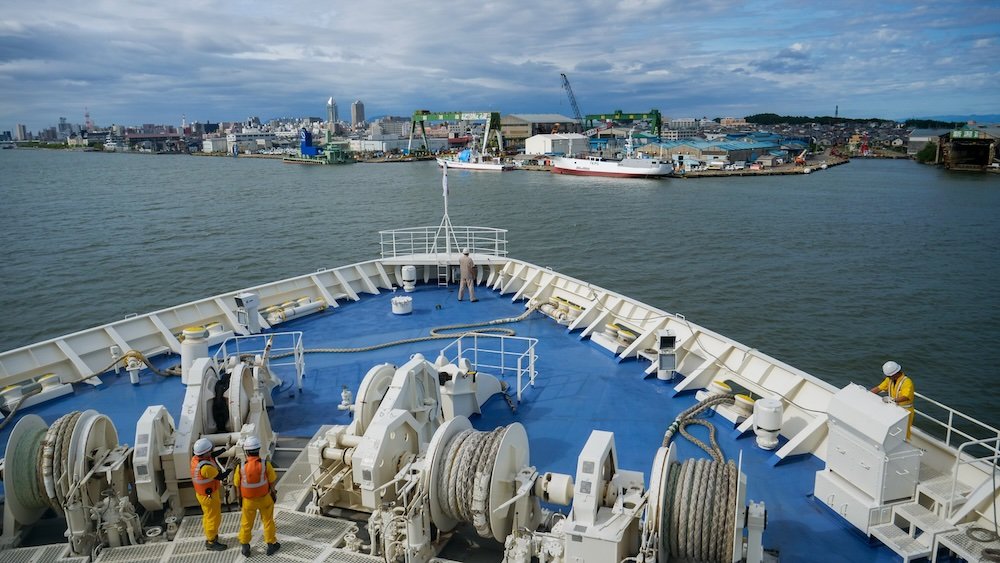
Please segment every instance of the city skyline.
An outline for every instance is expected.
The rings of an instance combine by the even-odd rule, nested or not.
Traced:
[[[24,123],[30,131],[50,126],[59,116],[81,124],[86,106],[96,124],[168,123],[242,120],[249,116],[324,115],[326,99],[361,99],[372,115],[409,115],[414,109],[573,114],[558,75],[567,73],[583,113],[658,110],[671,117],[738,117],[766,112],[794,115],[832,115],[838,105],[841,117],[902,119],[948,114],[996,114],[1000,68],[994,56],[1000,46],[1000,4],[956,0],[923,5],[906,2],[863,3],[850,1],[822,7],[805,3],[710,1],[696,4],[665,0],[629,0],[615,5],[594,1],[484,4],[471,11],[419,0],[401,11],[396,4],[379,0],[351,9],[324,7],[304,2],[248,6],[236,12],[225,4],[178,2],[170,4],[101,2],[76,5],[47,1],[8,3],[0,30],[0,87],[6,92],[0,110],[0,130]]]

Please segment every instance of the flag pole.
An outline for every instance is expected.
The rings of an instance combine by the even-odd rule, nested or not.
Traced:
[[[443,170],[442,183],[444,206],[444,215],[442,221],[446,242],[446,253],[450,256],[452,251],[451,248],[451,239],[452,237],[450,219],[448,215],[448,197],[449,193],[448,182],[448,165],[446,160],[441,160]]]

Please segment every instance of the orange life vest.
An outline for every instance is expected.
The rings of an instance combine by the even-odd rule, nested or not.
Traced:
[[[240,486],[241,496],[246,499],[258,498],[269,494],[270,489],[267,477],[266,466],[266,462],[263,462],[260,457],[252,456],[248,456],[247,460],[241,464],[240,473]]]
[[[191,459],[191,471],[192,483],[197,494],[204,496],[209,496],[216,480],[215,478],[204,478],[201,473],[202,467],[211,466],[218,468],[215,463],[211,458],[203,458],[196,456]]]

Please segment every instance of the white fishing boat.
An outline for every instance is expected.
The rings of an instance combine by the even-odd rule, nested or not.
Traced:
[[[465,149],[453,157],[437,157],[438,166],[447,166],[454,169],[504,171],[513,169],[513,165],[503,162],[499,157],[491,157],[473,149]]]
[[[635,158],[631,131],[625,143],[625,156],[620,160],[607,159],[599,156],[589,156],[577,158],[569,157],[554,157],[552,161],[551,172],[557,174],[615,177],[622,178],[660,178],[672,174],[673,166],[671,162],[652,158]]]
[[[595,156],[590,156],[585,158],[555,157],[552,160],[551,172],[557,174],[581,175],[626,178],[661,178],[672,174],[674,166],[668,161],[662,161],[657,159],[637,158],[624,158],[620,160],[610,160]]]
[[[244,441],[255,435],[280,470],[275,517],[282,561],[447,563],[453,561],[604,563],[831,561],[897,562],[948,554],[978,562],[998,548],[996,508],[999,430],[922,395],[916,395],[917,423],[907,437],[908,411],[852,383],[841,388],[676,314],[566,274],[510,256],[504,229],[451,225],[444,175],[444,215],[437,225],[381,231],[378,255],[369,260],[298,275],[185,303],[0,353],[4,511],[0,561],[48,562],[177,561],[246,561],[234,543],[239,515],[234,489],[223,485],[222,552],[207,552],[190,476],[192,446],[203,437],[225,452],[219,457],[227,468],[241,462]],[[456,270],[465,247],[477,265],[477,303],[455,300]],[[264,549],[259,529],[252,541],[254,557]]]

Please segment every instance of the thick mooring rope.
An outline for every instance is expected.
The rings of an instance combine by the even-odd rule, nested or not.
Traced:
[[[466,430],[453,437],[447,445],[443,466],[439,474],[438,488],[443,492],[441,507],[444,513],[450,518],[465,522],[471,522],[481,537],[494,537],[489,520],[489,488],[492,477],[492,471],[501,442],[508,427],[499,427],[490,432],[480,432],[473,430]]]
[[[673,558],[714,563],[732,560],[735,519],[733,513],[736,500],[739,471],[734,462],[726,461],[715,437],[715,428],[710,422],[695,417],[714,406],[734,402],[732,393],[710,397],[687,409],[678,415],[665,432],[662,445],[667,448],[677,432],[708,453],[713,460],[692,459],[672,464],[669,474],[662,515],[666,529],[661,541]],[[708,427],[710,446],[686,432],[686,428],[690,423]]]
[[[734,394],[724,394],[710,397],[683,411],[678,415],[665,432],[662,444],[663,448],[669,446],[675,433],[679,431],[686,438],[697,446],[705,451],[715,460],[721,462],[724,458],[716,440],[714,426],[709,422],[695,417],[712,407],[721,404],[732,404],[734,400]],[[691,424],[698,424],[708,428],[711,447],[705,444],[687,432],[685,427]]]
[[[662,541],[672,557],[684,560],[711,562],[732,561],[734,522],[733,512],[737,491],[738,470],[734,462],[724,462],[702,459],[689,459],[682,463],[674,463],[670,471],[662,516],[666,530]]]

